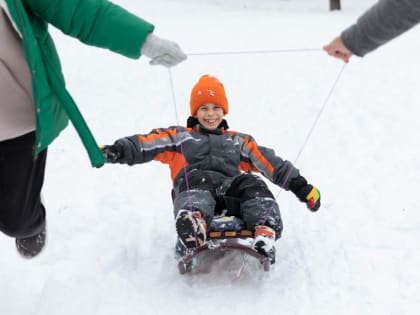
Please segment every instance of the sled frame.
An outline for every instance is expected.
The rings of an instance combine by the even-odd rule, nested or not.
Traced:
[[[187,249],[187,253],[178,260],[178,269],[180,274],[186,274],[192,270],[194,260],[203,253],[214,250],[238,250],[255,258],[263,265],[263,269],[266,273],[270,270],[271,262],[268,257],[256,251],[256,250],[249,246],[238,243],[237,240],[242,239],[253,238],[253,232],[249,230],[244,229],[237,231],[213,231],[209,233],[207,242],[198,248]]]

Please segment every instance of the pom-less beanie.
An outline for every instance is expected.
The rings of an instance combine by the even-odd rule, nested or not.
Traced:
[[[207,103],[211,103],[219,105],[223,110],[224,114],[228,114],[228,102],[226,97],[225,90],[223,84],[215,77],[207,74],[202,76],[199,80],[194,86],[191,92],[190,103],[191,116],[196,116],[198,108],[203,105]]]

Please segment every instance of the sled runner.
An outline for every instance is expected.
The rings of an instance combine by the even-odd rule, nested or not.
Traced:
[[[191,249],[186,248],[178,238],[176,246],[176,253],[181,257],[178,261],[178,269],[180,274],[184,274],[191,271],[195,266],[198,256],[209,251],[228,251],[233,250],[240,251],[248,255],[257,259],[263,267],[263,271],[269,271],[271,265],[270,258],[255,250],[252,246],[254,239],[253,232],[244,228],[244,225],[242,220],[236,217],[222,215],[214,218],[210,225],[207,235],[206,243],[197,248]]]

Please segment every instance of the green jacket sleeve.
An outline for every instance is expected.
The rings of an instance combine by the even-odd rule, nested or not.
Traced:
[[[89,45],[105,48],[131,58],[136,58],[140,57],[140,50],[148,34],[154,31],[154,26],[146,21],[138,17],[119,6],[106,0],[24,0],[24,3],[36,14],[65,33]]]

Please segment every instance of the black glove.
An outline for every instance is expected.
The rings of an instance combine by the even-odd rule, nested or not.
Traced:
[[[298,177],[292,180],[290,184],[290,190],[297,196],[300,201],[305,202],[309,210],[314,212],[318,210],[321,204],[320,201],[321,198],[319,190],[313,186],[307,183],[306,179],[302,176],[298,176]]]
[[[101,147],[101,150],[105,158],[107,163],[116,163],[120,161],[122,159],[123,155],[123,151],[121,146],[115,145],[105,145]]]

